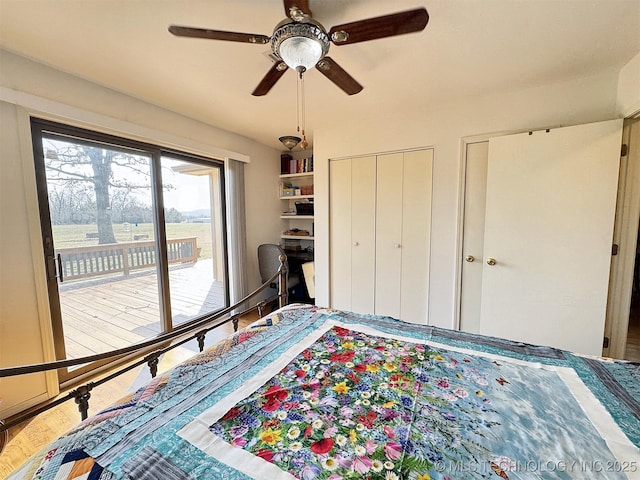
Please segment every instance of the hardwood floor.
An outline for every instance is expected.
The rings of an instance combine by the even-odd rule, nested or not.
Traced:
[[[4,452],[0,454],[0,478],[5,478],[13,471],[18,468],[31,456],[44,447],[50,442],[70,429],[80,421],[80,416],[74,401],[69,401],[44,413],[9,430],[9,439]],[[151,378],[147,366],[142,366],[128,372],[93,390],[91,394],[89,415],[93,414],[114,403],[115,399],[120,398],[142,385]],[[158,369],[159,373],[165,371],[195,354],[199,350],[194,340],[169,352],[162,357]],[[207,334],[205,348],[213,344],[233,332],[232,324],[227,324]],[[239,328],[243,328],[258,318],[257,312],[253,311],[239,320]]]
[[[625,359],[631,361],[640,362],[640,295],[636,295],[632,300],[629,322],[627,341],[625,353]]]

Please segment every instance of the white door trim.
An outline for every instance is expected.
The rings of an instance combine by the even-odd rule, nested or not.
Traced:
[[[487,142],[491,139],[500,136],[517,132],[498,132],[496,133],[470,136],[461,138],[460,145],[460,152],[461,162],[459,172],[458,207],[458,216],[456,242],[456,254],[454,304],[454,329],[459,330],[460,328],[462,284],[463,253],[464,222],[465,208],[466,180],[467,168],[467,146],[471,144]]]
[[[636,128],[640,128],[640,115],[636,115],[635,119],[627,119],[624,126],[622,143],[629,145],[628,155],[621,156],[620,175],[613,242],[618,245],[618,255],[612,256],[611,263],[609,291],[604,335],[609,338],[609,348],[603,348],[603,355],[615,358],[624,358],[626,349],[636,251],[640,213],[640,142],[630,141],[631,123]]]

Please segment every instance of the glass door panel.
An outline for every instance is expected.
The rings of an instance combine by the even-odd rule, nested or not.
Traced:
[[[161,157],[165,224],[169,269],[169,283],[172,324],[176,326],[222,309],[228,305],[224,233],[224,216],[222,172],[220,164],[199,163],[180,157]]]
[[[114,148],[95,142],[69,139],[44,133],[42,143],[51,234],[47,236],[47,224],[43,222],[49,281],[57,284],[60,315],[58,325],[64,333],[64,357],[58,344],[58,357],[71,359],[121,348],[154,336],[161,332],[157,267],[158,255],[155,242],[154,207],[152,184],[152,156]],[[52,241],[53,259],[47,251],[47,237]],[[52,311],[55,326],[57,314]]]

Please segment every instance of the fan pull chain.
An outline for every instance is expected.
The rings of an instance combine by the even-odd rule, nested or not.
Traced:
[[[305,132],[306,126],[306,112],[305,103],[304,80],[303,73],[304,72],[300,71],[298,76],[297,83],[297,108],[298,124],[297,131],[301,134],[303,138],[301,144],[302,149],[306,149],[308,145]]]

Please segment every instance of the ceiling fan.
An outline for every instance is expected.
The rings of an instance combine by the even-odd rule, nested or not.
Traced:
[[[301,78],[303,73],[315,66],[317,70],[349,95],[357,94],[363,87],[327,54],[331,43],[339,46],[420,31],[426,27],[429,17],[425,8],[421,8],[367,19],[335,26],[327,32],[321,24],[312,18],[308,0],[283,0],[286,18],[276,26],[271,36],[171,25],[168,31],[177,36],[260,44],[270,43],[274,55],[278,59],[252,93],[255,97],[266,95],[289,67],[296,70]]]

